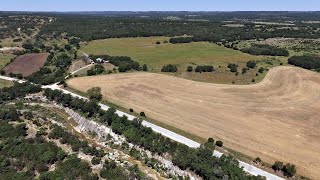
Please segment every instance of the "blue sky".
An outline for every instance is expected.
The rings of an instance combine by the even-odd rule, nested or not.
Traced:
[[[0,11],[179,11],[183,10],[188,11],[258,11],[264,10],[270,11],[320,11],[320,0],[0,0]]]

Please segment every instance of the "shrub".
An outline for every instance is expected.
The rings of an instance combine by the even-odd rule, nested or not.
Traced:
[[[162,43],[159,41],[156,42],[157,46],[158,45]]]
[[[172,73],[177,72],[178,68],[177,70],[177,66],[170,64],[168,65],[164,65],[161,70],[161,72],[174,72]]]
[[[219,147],[222,147],[223,146],[223,142],[221,141],[216,141],[216,145]]]
[[[248,61],[246,66],[249,68],[254,69],[256,66],[256,62],[254,61]]]
[[[283,162],[277,161],[272,165],[272,169],[276,171],[282,170],[283,166]]]
[[[148,68],[146,64],[144,64],[142,68],[143,71],[148,71]]]
[[[295,175],[296,173],[296,168],[294,164],[291,164],[290,163],[286,164],[285,166],[283,166],[282,170],[285,175],[289,177],[291,177]]]
[[[146,117],[145,112],[140,112],[140,116],[141,116],[145,117],[145,115]]]
[[[195,68],[195,72],[201,72],[199,73],[204,72],[213,72],[214,71],[214,67],[212,66],[206,65],[202,65],[204,66],[198,66]]]
[[[129,110],[130,112],[134,112],[134,111],[131,107]]]
[[[214,143],[214,139],[212,138],[208,138],[208,142],[213,143]]]
[[[242,74],[245,74],[247,72],[247,68],[243,68],[242,70]]]
[[[255,79],[252,79],[253,84],[255,81]]]
[[[229,68],[231,72],[237,72],[237,68],[238,66],[239,65],[235,64],[231,63],[233,64],[228,64],[228,68]]]
[[[188,66],[187,68],[187,72],[192,72],[193,71],[193,67],[192,66]]]
[[[262,67],[260,67],[258,71],[259,73],[263,73],[264,72],[264,68]]]

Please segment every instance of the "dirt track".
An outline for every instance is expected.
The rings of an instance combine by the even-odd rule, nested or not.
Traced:
[[[128,108],[146,112],[147,116],[205,138],[212,137],[223,140],[228,147],[254,157],[258,156],[263,160],[272,163],[276,160],[293,163],[297,165],[299,173],[315,179],[320,176],[320,122],[319,118],[320,112],[320,75],[303,69],[290,67],[279,67],[271,70],[263,81],[255,85],[221,85],[196,82],[159,74],[145,73],[136,73],[77,78],[69,80],[68,84],[74,88],[85,91],[91,87],[100,86],[110,101]]]

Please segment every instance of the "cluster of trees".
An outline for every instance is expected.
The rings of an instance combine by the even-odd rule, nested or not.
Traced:
[[[10,87],[7,87],[0,89],[0,103],[4,101],[13,100],[19,98],[26,97],[24,96],[30,93],[37,93],[41,91],[41,87],[39,86],[28,83],[23,83],[21,84],[16,82],[15,84],[14,82],[14,86]]]
[[[319,69],[320,67],[320,57],[312,56],[293,56],[288,59],[288,63],[292,65],[301,67],[307,69]]]
[[[245,48],[241,49],[242,52],[247,53],[253,55],[259,55],[276,56],[289,56],[289,51],[283,48],[279,48],[264,44],[255,44],[249,48]]]
[[[95,64],[97,65],[93,65],[95,66],[93,67],[89,70],[87,71],[87,75],[90,76],[102,74],[102,73],[106,71],[105,70],[104,66],[100,64]]]
[[[57,162],[61,162],[66,158],[66,153],[60,148],[51,143],[45,141],[41,138],[34,138],[24,139],[27,134],[27,129],[25,124],[20,124],[14,126],[5,121],[0,121],[0,142],[1,140],[0,149],[0,179],[33,179],[35,175],[35,171],[41,173],[45,172],[49,170],[49,166]]]
[[[213,66],[208,65],[204,65],[202,66],[198,66],[195,68],[195,72],[201,72],[199,73],[206,72],[213,72],[215,70]]]
[[[287,163],[285,166],[284,163],[279,161],[277,161],[272,165],[272,169],[276,171],[281,171],[283,172],[285,176],[289,177],[293,177],[296,173],[296,168],[294,164]]]
[[[19,118],[19,114],[16,109],[17,108],[15,108],[11,106],[4,106],[0,107],[0,120],[9,120],[7,121],[17,120]]]
[[[154,153],[163,154],[169,153],[172,156],[174,164],[183,169],[188,168],[204,178],[205,179],[219,178],[260,179],[260,177],[249,176],[237,165],[239,165],[238,161],[231,157],[225,156],[218,158],[214,157],[212,149],[208,149],[203,146],[197,149],[190,148],[185,145],[175,142],[155,132],[150,128],[145,127],[141,125],[142,120],[138,119],[129,122],[126,116],[121,117],[116,114],[116,110],[114,108],[110,108],[106,111],[101,111],[103,110],[96,111],[91,115],[96,117],[100,122],[110,126],[115,133],[125,136],[129,142],[142,147]],[[51,90],[46,90],[45,95],[49,95],[48,99],[55,100],[58,102],[62,102],[64,98],[61,98],[61,93],[55,93]],[[79,107],[75,107],[70,103],[64,103],[64,105],[79,111]],[[78,99],[76,98],[72,98],[71,96],[70,102]],[[83,107],[83,102],[79,104]],[[55,94],[59,97],[56,97],[52,94]],[[96,104],[98,102],[92,102]]]
[[[140,65],[137,61],[134,61],[131,57],[125,56],[114,56],[104,55],[101,55],[97,56],[89,56],[94,59],[98,58],[102,58],[109,61],[112,64],[119,67],[119,72],[124,72],[132,70],[134,70],[138,71],[143,70],[147,71],[147,67],[145,64],[142,68]]]
[[[171,73],[177,72],[178,69],[176,65],[168,64],[169,65],[164,65],[161,70],[161,72],[173,72]]]

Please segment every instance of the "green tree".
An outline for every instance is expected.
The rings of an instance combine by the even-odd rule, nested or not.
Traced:
[[[100,101],[102,99],[101,88],[99,87],[94,87],[90,89],[87,91],[87,95],[88,94],[90,100],[95,100]]]
[[[144,64],[142,68],[143,71],[148,71],[148,68],[146,64]]]
[[[192,72],[193,71],[193,67],[192,66],[188,66],[187,69],[188,72]]]

